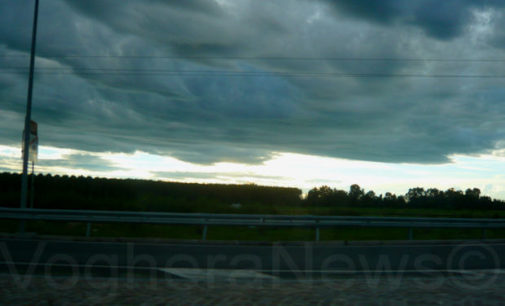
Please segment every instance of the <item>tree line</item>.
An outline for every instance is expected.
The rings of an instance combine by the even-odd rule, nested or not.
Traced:
[[[410,188],[406,194],[398,196],[387,191],[384,195],[376,195],[374,191],[366,191],[357,184],[352,184],[348,192],[346,191],[324,186],[314,188],[309,191],[306,199],[307,205],[316,206],[333,206],[337,205],[344,206],[380,207],[395,208],[431,208],[454,209],[505,209],[505,202],[497,199],[492,199],[488,196],[481,196],[481,191],[477,188],[469,188],[463,191],[450,188],[445,191],[434,188],[425,189],[421,187]]]
[[[374,191],[366,191],[357,184],[351,185],[348,191],[338,189],[327,186],[316,187],[310,190],[305,198],[302,198],[302,191],[297,188],[260,186],[254,184],[238,185],[186,183],[131,179],[113,179],[40,174],[35,176],[35,186],[34,207],[40,208],[117,210],[230,213],[230,205],[239,203],[243,206],[239,213],[277,213],[276,207],[285,206],[326,207],[373,207],[396,208],[431,208],[454,209],[505,209],[505,202],[481,195],[479,188],[470,188],[463,191],[451,188],[444,191],[434,188],[425,189],[420,187],[411,188],[405,195],[397,195],[389,192],[377,196]],[[12,173],[0,173],[0,206],[9,207],[19,207],[20,187],[21,175]]]
[[[231,204],[237,203],[250,207],[240,212],[256,213],[260,211],[254,206],[261,206],[262,211],[274,212],[273,207],[280,205],[291,205],[300,201],[302,190],[295,188],[260,186],[253,184],[238,185],[186,183],[131,179],[112,179],[62,175],[40,174],[35,177],[34,190],[34,207],[39,208],[116,210],[164,211],[181,212],[228,212]],[[0,206],[19,207],[21,174],[0,173]]]

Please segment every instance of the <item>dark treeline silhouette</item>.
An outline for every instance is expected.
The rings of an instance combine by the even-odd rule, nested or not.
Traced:
[[[39,175],[35,177],[35,188],[34,207],[39,208],[116,210],[132,210],[186,212],[211,212],[229,211],[231,204],[238,203],[246,207],[239,212],[260,212],[254,209],[255,205],[268,212],[274,212],[273,206],[300,204],[302,191],[296,188],[272,187],[260,186],[252,184],[240,185],[208,184],[166,182],[130,179],[110,179],[100,178],[51,175]],[[0,206],[19,207],[20,179],[20,174],[1,173],[0,178]]]
[[[324,186],[311,189],[308,193],[306,201],[308,205],[317,206],[333,206],[337,205],[344,206],[379,207],[396,208],[432,208],[455,209],[505,209],[505,202],[500,200],[492,199],[488,196],[480,196],[481,191],[477,188],[467,189],[465,192],[451,188],[445,191],[434,188],[425,189],[420,187],[410,188],[406,194],[398,196],[389,192],[378,196],[372,191],[365,192],[358,184],[352,184],[348,192]]]
[[[229,213],[234,203],[241,203],[239,213],[277,213],[276,207],[287,206],[324,207],[365,207],[467,209],[505,209],[505,202],[481,195],[480,189],[475,188],[462,191],[451,189],[444,191],[435,188],[425,189],[418,187],[409,189],[407,194],[398,196],[389,192],[378,196],[372,191],[366,191],[356,184],[352,185],[348,191],[323,186],[311,189],[305,199],[301,198],[302,190],[294,188],[257,186],[253,184],[237,185],[184,183],[129,179],[112,179],[38,174],[35,178],[35,190],[34,207],[41,208],[116,210]],[[20,174],[0,173],[0,206],[9,207],[19,207],[20,187]]]

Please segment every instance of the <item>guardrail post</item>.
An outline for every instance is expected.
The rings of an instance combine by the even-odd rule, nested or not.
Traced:
[[[408,233],[408,238],[409,240],[413,240],[413,228],[409,228]]]
[[[486,239],[487,233],[486,229],[484,227],[481,232],[481,239]]]
[[[315,236],[316,241],[319,241],[320,239],[320,232],[319,227],[316,227],[316,234],[315,232],[316,238]]]
[[[90,237],[91,233],[91,224],[89,221],[86,225],[86,237]]]
[[[207,235],[207,231],[208,227],[207,225],[204,225],[202,236],[202,240],[206,240]]]

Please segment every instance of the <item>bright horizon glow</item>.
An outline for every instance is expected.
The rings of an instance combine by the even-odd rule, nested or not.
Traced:
[[[202,165],[181,161],[175,158],[137,151],[132,154],[120,153],[94,153],[62,148],[40,146],[39,151],[39,160],[36,166],[36,172],[64,175],[87,176],[113,178],[128,178],[202,183],[245,184],[252,183],[260,185],[294,187],[300,188],[305,193],[312,188],[324,185],[348,191],[350,184],[357,184],[368,190],[372,190],[378,195],[388,192],[403,195],[411,188],[415,187],[464,190],[468,188],[479,188],[483,194],[499,199],[505,199],[505,176],[502,172],[505,156],[501,150],[478,156],[455,155],[450,157],[451,163],[431,165],[415,164],[398,164],[349,160],[282,152],[276,152],[273,158],[257,165],[223,162],[207,165]],[[20,147],[0,146],[1,171],[21,172]],[[69,161],[73,155],[95,159],[97,169],[90,169],[85,165],[73,164]],[[100,169],[101,162],[107,165]]]

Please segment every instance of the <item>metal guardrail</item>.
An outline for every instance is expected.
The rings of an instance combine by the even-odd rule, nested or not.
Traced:
[[[82,222],[87,223],[86,236],[91,236],[91,223],[134,223],[180,225],[199,225],[203,226],[202,240],[206,239],[208,226],[212,225],[225,226],[289,227],[299,227],[312,228],[316,230],[315,239],[319,241],[319,228],[352,227],[376,227],[409,228],[409,239],[413,239],[413,228],[473,228],[482,229],[482,238],[485,238],[485,229],[505,228],[505,220],[501,219],[453,218],[430,218],[396,217],[345,216],[282,215],[234,214],[181,213],[149,212],[115,211],[80,210],[40,209],[32,209],[8,208],[0,207],[0,219],[27,220],[62,221]]]

